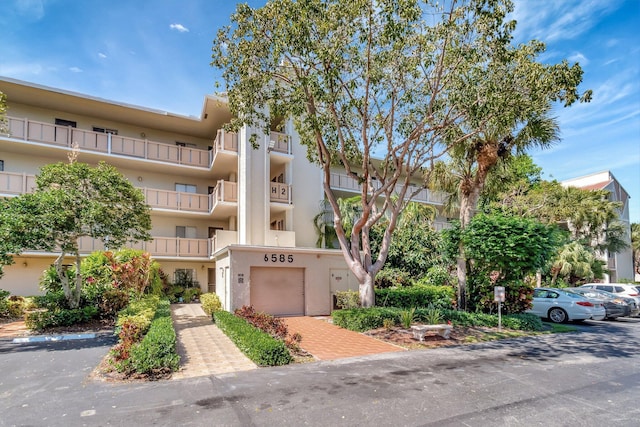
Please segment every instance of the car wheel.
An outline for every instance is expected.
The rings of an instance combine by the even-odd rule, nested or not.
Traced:
[[[548,316],[551,321],[555,323],[563,323],[567,321],[568,319],[567,313],[562,309],[557,307],[550,310],[549,311]]]

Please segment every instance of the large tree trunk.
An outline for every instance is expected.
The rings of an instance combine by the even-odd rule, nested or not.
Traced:
[[[366,275],[364,283],[360,283],[359,286],[360,302],[362,307],[367,308],[375,306],[374,278],[370,273]]]

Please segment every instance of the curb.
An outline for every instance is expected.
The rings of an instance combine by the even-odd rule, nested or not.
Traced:
[[[39,336],[27,337],[15,338],[11,341],[14,343],[19,343],[42,342],[50,342],[71,340],[86,339],[91,339],[96,338],[96,333],[85,333],[83,334],[71,334],[67,335],[47,336]]]

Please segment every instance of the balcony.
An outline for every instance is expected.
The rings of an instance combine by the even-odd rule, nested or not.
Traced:
[[[209,169],[212,164],[213,151],[156,142],[145,139],[139,139],[63,126],[12,117],[7,117],[8,130],[10,138],[43,144],[51,146],[72,149],[77,144],[78,148],[84,151],[109,155],[116,155],[134,159],[142,159],[174,165],[181,165]]]
[[[269,135],[265,135],[265,138],[268,149],[269,152],[273,152],[291,155],[292,154],[291,147],[291,139],[290,135],[283,133],[279,132],[271,131]]]
[[[219,180],[212,194],[207,195],[149,188],[139,188],[145,196],[146,203],[155,210],[178,211],[183,212],[200,213],[209,215],[214,214],[222,216],[234,215],[237,207],[237,183]],[[35,181],[35,175],[20,173],[0,172],[0,195],[18,195],[33,191],[36,186]]]
[[[237,183],[219,180],[216,185],[212,193],[207,195],[203,194],[192,193],[146,188],[141,189],[144,193],[147,204],[156,210],[177,211],[195,213],[200,213],[209,215],[214,214],[223,216],[235,215],[237,207]]]
[[[210,259],[213,253],[229,245],[237,243],[237,231],[217,230],[214,237],[209,239],[186,238],[170,237],[154,237],[150,242],[139,242],[127,245],[129,247],[149,252],[153,257],[166,258],[197,258]],[[80,241],[80,254],[88,254],[92,252],[105,249],[103,242],[89,237],[83,237]]]
[[[265,246],[284,247],[296,247],[295,238],[295,231],[273,230],[267,230],[265,242]]]
[[[0,194],[5,195],[19,195],[32,192],[36,188],[35,175],[20,173],[0,172]]]
[[[234,133],[224,131],[223,129],[219,129],[215,138],[213,147],[212,160],[213,169],[217,172],[218,176],[228,176],[230,173],[237,172],[238,156],[238,135]]]
[[[285,184],[284,183],[270,182],[270,201],[273,202],[288,204],[292,204],[292,190],[291,185]]]
[[[362,188],[361,184],[359,184],[357,180],[345,174],[335,173],[330,173],[330,185],[332,189],[345,191],[349,192],[360,193]],[[421,189],[418,186],[410,185],[407,192],[408,194],[412,194],[417,191],[417,193],[413,196],[412,201],[423,203],[436,204],[442,204],[446,198],[446,194],[439,192],[435,192],[425,189]],[[396,188],[399,190],[401,186],[397,184]],[[374,180],[374,185],[378,184]]]

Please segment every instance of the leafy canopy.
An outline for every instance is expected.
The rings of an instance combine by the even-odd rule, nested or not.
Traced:
[[[361,284],[361,297],[365,306],[373,304],[373,279],[385,262],[398,216],[412,196],[426,184],[432,161],[454,146],[474,136],[492,122],[513,122],[512,97],[527,98],[527,93],[535,90],[542,76],[554,72],[543,65],[536,65],[537,76],[525,75],[543,45],[538,43],[516,48],[510,46],[514,23],[504,19],[513,6],[509,0],[476,0],[435,2],[411,0],[272,0],[258,10],[240,3],[231,18],[233,24],[220,30],[214,43],[212,64],[222,69],[231,109],[235,117],[228,128],[237,129],[245,125],[261,128],[268,133],[280,120],[291,118],[310,159],[323,167],[325,195],[334,212],[334,227],[346,261]],[[339,164],[360,186],[360,216],[346,232],[337,199],[330,187],[331,168]],[[573,82],[582,72],[565,64],[558,67],[557,90],[547,97],[572,102],[577,96]],[[370,229],[384,217],[388,218],[379,253],[373,257],[369,237]],[[508,89],[520,85],[518,94],[504,91],[504,81],[509,81]]]

